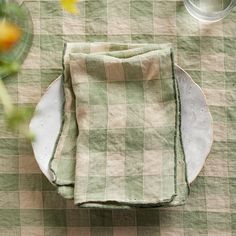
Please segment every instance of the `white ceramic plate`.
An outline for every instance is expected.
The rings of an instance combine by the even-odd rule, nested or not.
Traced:
[[[184,150],[185,151],[187,167],[187,174],[189,183],[191,183],[197,176],[201,170],[212,146],[213,138],[212,118],[206,103],[204,94],[200,88],[191,78],[188,74],[179,67],[177,65],[175,68],[179,86],[181,101],[181,106],[182,122],[181,126]],[[36,108],[36,115],[31,119],[30,128],[36,136],[36,140],[32,143],[35,156],[40,168],[47,178],[52,182],[52,176],[49,167],[49,162],[54,150],[54,146],[60,131],[62,120],[62,113],[64,98],[62,86],[62,80],[61,76],[53,82],[49,87],[47,91],[41,99]]]

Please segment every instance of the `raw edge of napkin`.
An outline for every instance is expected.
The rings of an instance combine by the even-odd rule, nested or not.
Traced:
[[[57,163],[54,157],[61,135],[62,132],[64,127],[65,117],[64,109],[65,103],[66,102],[64,98],[64,100],[62,106],[63,107],[61,113],[62,111],[62,122],[59,133],[58,134],[56,141],[54,145],[52,155],[49,162],[49,168],[52,174],[53,178],[52,182],[57,185],[56,180],[57,182],[56,170],[57,172]],[[62,61],[62,76],[61,74],[62,85],[64,85],[64,75],[65,68],[64,63],[64,58],[67,47],[67,45],[68,44],[64,43],[63,51],[62,56],[63,54]],[[63,87],[63,95],[65,95],[64,88],[64,86]]]
[[[173,76],[174,84],[175,88],[174,88],[176,100],[176,135],[179,135],[176,137],[176,141],[175,145],[179,145],[179,148],[176,147],[175,151],[177,151],[181,152],[177,155],[181,155],[181,161],[184,165],[183,169],[185,173],[184,174],[184,183],[181,183],[181,187],[179,188],[185,192],[180,195],[179,196],[178,192],[176,197],[169,205],[164,205],[167,207],[177,206],[185,204],[186,199],[190,192],[190,187],[188,181],[187,175],[186,156],[184,150],[182,137],[181,122],[182,124],[181,111],[181,101],[179,87],[175,71],[174,63],[173,62],[172,67]],[[174,54],[173,49],[171,49],[172,51],[171,56],[174,62]],[[178,173],[177,169],[178,167],[177,163],[175,164],[176,172]]]

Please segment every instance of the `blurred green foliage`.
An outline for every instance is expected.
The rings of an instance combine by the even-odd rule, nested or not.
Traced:
[[[33,114],[33,108],[29,107],[23,108],[19,108],[13,105],[12,101],[4,84],[4,80],[10,75],[14,74],[18,72],[20,68],[20,61],[21,63],[28,52],[31,45],[32,36],[31,19],[28,18],[29,14],[20,6],[12,1],[5,2],[7,1],[0,0],[0,21],[8,21],[20,28],[23,32],[21,38],[17,43],[16,41],[14,46],[7,51],[0,50],[0,101],[3,105],[5,121],[6,121],[6,126],[13,132],[18,133],[31,140],[33,139],[33,134],[30,132],[28,124]],[[0,30],[0,35],[2,39],[6,40],[3,34],[7,32],[6,27],[1,29]],[[19,47],[22,55],[15,55],[15,52]],[[0,47],[4,46],[5,41],[0,43]],[[28,41],[25,41],[24,36],[27,36]]]

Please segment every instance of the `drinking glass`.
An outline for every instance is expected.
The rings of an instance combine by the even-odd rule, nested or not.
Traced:
[[[230,13],[230,12],[236,4],[236,0],[184,0],[184,3],[187,10],[192,16],[201,21],[209,22],[213,22],[221,20],[223,18]]]

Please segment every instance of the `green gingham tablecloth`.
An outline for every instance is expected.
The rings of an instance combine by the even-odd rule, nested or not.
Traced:
[[[62,12],[57,1],[28,1],[24,3],[29,8],[33,18],[35,35],[32,49],[23,65],[21,73],[5,81],[14,101],[19,106],[25,106],[36,105],[51,82],[61,74],[62,47],[64,42],[102,41],[144,43],[163,43],[170,42],[174,44],[177,63],[186,70],[203,89],[214,120],[214,141],[212,149],[201,173],[191,185],[191,192],[186,205],[174,208],[129,210],[76,209],[71,201],[66,201],[56,193],[56,190],[41,173],[34,159],[33,153],[29,143],[21,137],[14,136],[5,129],[1,107],[0,131],[0,235],[45,235],[49,236],[79,235],[124,236],[143,235],[147,236],[158,235],[210,235],[236,235],[236,86],[236,59],[236,14],[235,10],[223,20],[209,25],[201,24],[190,16],[185,9],[182,1],[132,0],[97,0],[81,1],[78,5],[80,9],[80,16],[73,16]]]

